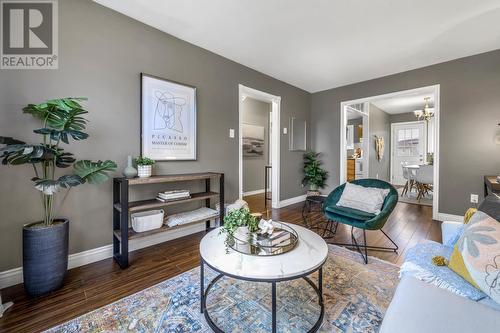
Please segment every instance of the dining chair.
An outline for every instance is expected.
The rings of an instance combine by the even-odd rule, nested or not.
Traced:
[[[433,189],[433,181],[434,177],[433,172],[433,165],[421,165],[417,172],[415,176],[416,185],[418,190],[417,200],[420,202],[421,199]]]
[[[408,191],[410,184],[409,173],[407,167],[406,169],[407,162],[401,162],[402,172],[403,177],[406,181],[403,189],[401,193],[401,196],[405,195]]]

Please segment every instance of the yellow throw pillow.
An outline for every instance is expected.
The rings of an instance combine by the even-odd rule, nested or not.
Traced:
[[[475,213],[477,212],[477,208],[469,208],[466,212],[464,216],[464,224],[467,224],[474,214]]]
[[[464,261],[460,252],[458,248],[458,242],[454,247],[454,251],[453,251],[449,261],[448,267],[454,271],[463,278],[471,284],[478,289],[481,289],[474,281],[470,275],[465,265]]]
[[[448,267],[454,271],[466,280],[489,296],[498,303],[500,302],[500,223],[496,220],[483,212],[477,211],[467,224],[463,233],[458,241],[450,258]]]

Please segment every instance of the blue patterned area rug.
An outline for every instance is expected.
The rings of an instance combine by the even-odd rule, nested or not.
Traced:
[[[212,332],[200,313],[199,290],[199,267],[182,274],[53,328],[46,332],[190,332]],[[324,320],[319,332],[361,332],[365,333],[378,332],[385,312],[391,300],[398,282],[398,266],[372,257],[368,265],[364,265],[358,253],[339,247],[330,245],[329,256],[324,268],[324,290],[325,312]],[[270,284],[239,281],[223,277],[212,290],[207,300],[208,310],[213,320],[227,333],[248,332],[270,332],[271,322],[270,310],[271,306]],[[278,306],[278,332],[307,332],[318,318],[319,310],[317,295],[303,279],[278,284]],[[206,268],[207,282],[216,275]],[[316,283],[317,273],[312,278]]]

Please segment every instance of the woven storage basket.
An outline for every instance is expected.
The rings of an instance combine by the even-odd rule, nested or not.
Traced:
[[[152,230],[160,228],[163,224],[164,212],[161,208],[160,210],[154,210],[142,212],[135,213],[131,214],[132,227],[135,232],[143,232]]]

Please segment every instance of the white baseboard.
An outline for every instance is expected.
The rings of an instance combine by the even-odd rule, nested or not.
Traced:
[[[261,194],[266,192],[265,189],[259,189],[257,190],[245,192],[243,192],[243,196],[249,196],[254,195]],[[269,192],[272,190],[268,189],[268,193]]]
[[[203,222],[176,228],[169,232],[160,233],[146,237],[134,239],[129,242],[129,250],[132,251],[144,248],[170,240],[205,230],[205,222]],[[71,254],[68,257],[68,269],[74,268],[109,258],[111,258],[113,253],[112,244],[77,253]],[[0,272],[0,289],[24,282],[23,281],[23,274],[22,267],[19,267],[5,271]]]
[[[131,240],[129,244],[130,251],[137,250],[187,235],[205,230],[205,221],[200,223],[177,228],[170,232],[160,233],[146,237]],[[70,254],[68,258],[68,269],[85,265],[112,257],[112,244],[77,253]],[[0,289],[8,287],[17,284],[22,283],[23,279],[22,272],[22,267],[18,267],[6,271],[0,272]],[[463,221],[463,216],[443,213],[438,213],[436,218],[440,221]],[[291,198],[280,201],[280,207],[284,207],[305,201],[307,195],[300,196]]]
[[[304,195],[299,196],[287,199],[280,201],[280,208],[283,207],[298,203],[305,201],[306,197],[305,193]]]
[[[442,213],[438,213],[437,216],[437,220],[442,221],[448,221],[463,222],[464,216],[450,214]]]
[[[22,282],[22,269],[23,268],[20,267],[12,269],[6,271],[0,272],[0,289],[17,284]]]

